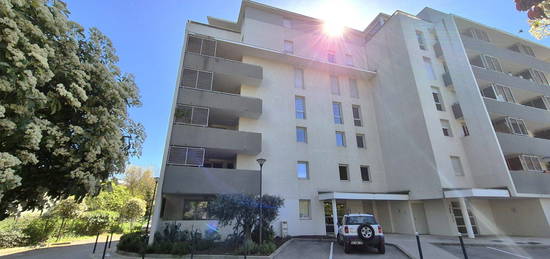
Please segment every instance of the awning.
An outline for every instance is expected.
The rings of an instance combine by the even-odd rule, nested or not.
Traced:
[[[334,199],[349,200],[409,200],[409,194],[401,194],[379,193],[355,193],[333,192],[319,192],[319,200],[330,200]]]
[[[490,198],[503,198],[510,197],[508,190],[502,189],[459,189],[455,190],[450,190],[444,191],[444,197],[447,198],[465,198],[469,197]]]

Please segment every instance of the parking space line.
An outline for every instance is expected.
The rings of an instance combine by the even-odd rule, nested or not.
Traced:
[[[528,257],[516,254],[506,251],[491,247],[485,247],[487,248],[498,251],[504,253],[508,254],[522,258],[530,259],[530,257]]]
[[[333,257],[333,243],[335,242],[331,242],[330,249],[329,259],[332,259]]]

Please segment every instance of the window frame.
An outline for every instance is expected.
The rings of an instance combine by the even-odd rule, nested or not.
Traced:
[[[309,199],[299,199],[298,202],[299,207],[298,205],[299,213],[299,219],[302,220],[310,220],[312,219],[311,214],[311,200]],[[302,206],[302,202],[306,202],[307,209],[308,215],[304,216],[303,217],[301,212]]]
[[[362,127],[363,125],[362,120],[362,116],[361,109],[360,105],[352,105],[352,115],[354,122],[354,126],[358,127]],[[357,113],[358,117],[355,116],[355,111],[357,111]]]
[[[438,87],[431,86],[432,94],[432,98],[433,100],[437,111],[444,111],[446,110],[444,105],[443,98],[441,91]],[[436,99],[437,97],[437,101]]]
[[[304,70],[301,68],[295,67],[294,70],[294,87],[297,89],[305,89],[304,76]]]
[[[463,165],[460,157],[459,156],[455,156],[451,155],[450,157],[451,165],[453,169],[455,176],[465,176],[464,166]],[[454,164],[453,161],[457,161],[459,163],[457,164],[460,168],[460,172],[457,173],[457,169],[455,166],[455,162]]]
[[[308,180],[310,179],[309,168],[309,162],[307,161],[297,161],[295,171],[296,169],[296,175],[297,179],[302,180]],[[300,173],[298,167],[300,165],[305,165],[305,177],[300,177]]]
[[[372,182],[372,179],[370,171],[370,166],[366,165],[361,165],[360,168],[360,172],[362,181],[365,182]],[[366,169],[367,179],[368,180],[365,180],[363,172],[363,169]]]
[[[420,49],[423,50],[427,50],[427,46],[423,31],[417,30],[415,31],[418,44]]]
[[[437,78],[436,74],[435,73],[435,69],[432,62],[431,58],[424,56],[423,57],[423,61],[425,70],[429,80],[436,80]]]
[[[348,164],[338,164],[338,168],[339,176],[340,181],[350,181],[349,166]],[[345,168],[346,176],[347,179],[342,179],[341,168]]]
[[[356,134],[356,140],[357,148],[364,149],[366,149],[365,136],[364,134]],[[361,139],[362,145],[362,146],[359,145],[359,141],[357,140]]]
[[[335,75],[330,75],[329,80],[331,92],[332,95],[340,96],[341,95],[341,91],[339,81],[339,77]]]
[[[297,126],[296,129],[296,142],[298,143],[302,143],[307,144],[308,142],[307,128],[305,127]],[[303,130],[304,140],[305,141],[300,141],[298,132],[299,130]]]
[[[357,79],[353,78],[349,78],[348,80],[350,95],[351,98],[359,99],[359,90],[357,82]]]
[[[510,130],[512,134],[526,136],[530,135],[523,119],[521,119],[510,117],[506,117],[506,123]],[[517,125],[517,129],[519,129],[519,132],[517,132],[515,127],[513,126],[516,125]]]
[[[294,54],[294,41],[288,40],[284,40],[283,52],[286,54]],[[287,48],[289,47],[290,49]]]
[[[449,120],[441,119],[440,120],[442,131],[444,136],[449,137],[453,137],[453,133],[451,124]]]
[[[174,124],[183,125],[188,125],[204,127],[208,127],[209,122],[210,108],[204,107],[196,106],[181,104],[177,104],[176,107],[176,111],[174,115]],[[191,108],[190,121],[189,123],[185,122],[178,122],[177,119],[177,115],[178,109],[183,108],[187,108]],[[194,118],[195,110],[198,110],[196,109],[206,110],[206,120],[204,124],[200,124],[194,123]]]
[[[342,108],[342,103],[340,102],[332,102],[333,120],[335,124],[339,124],[343,125],[344,123],[343,113]]]
[[[494,71],[499,72],[503,72],[502,66],[499,59],[496,57],[490,55],[484,54],[482,54],[481,57],[484,68]]]
[[[511,88],[500,84],[494,83],[493,85],[492,83],[493,90],[495,94],[496,100],[499,101],[511,103],[516,103],[515,98],[511,89]]]
[[[295,95],[295,119],[299,119],[304,120],[307,118],[306,111],[306,101],[304,96]],[[297,102],[298,100],[302,100],[302,102],[303,110],[299,110],[298,107]],[[297,115],[302,114],[302,118],[301,118]]]
[[[337,131],[335,132],[336,140],[336,146],[339,147],[346,147],[346,141],[345,132],[343,131]],[[341,136],[342,140],[342,145],[339,145],[339,135]]]
[[[213,91],[213,83],[214,77],[213,75],[214,73],[210,71],[195,69],[187,67],[183,67],[182,72],[182,76],[180,80],[180,87],[191,89],[206,91]],[[184,85],[184,74],[185,70],[188,70],[196,72],[196,76],[195,81],[193,86]],[[210,81],[210,85],[208,89],[199,88],[199,82],[200,74],[203,73],[209,74]]]
[[[206,153],[205,148],[192,147],[186,146],[170,146],[168,152],[167,164],[173,165],[192,166],[202,167],[204,165],[205,151]],[[183,163],[171,161],[171,153],[173,149],[185,149],[185,160]],[[202,152],[202,163],[198,164],[189,163],[189,150],[192,149],[196,151],[199,150]]]

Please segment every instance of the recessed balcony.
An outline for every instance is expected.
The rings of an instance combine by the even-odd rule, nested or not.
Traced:
[[[511,176],[515,186],[518,193],[527,194],[543,194],[550,195],[550,173],[541,173],[525,171],[510,171]]]
[[[498,132],[496,134],[502,150],[504,154],[525,154],[534,155],[542,157],[550,157],[550,140],[547,139],[531,137],[526,135],[520,135]]]
[[[534,122],[545,123],[550,125],[550,111],[529,106],[520,104],[506,102],[502,101],[498,101],[494,99],[488,98],[484,98],[485,105],[489,113],[493,113],[501,115],[513,117],[522,119]]]
[[[183,87],[179,89],[177,101],[178,104],[185,104],[195,106],[209,107],[213,112],[218,111],[234,117],[243,117],[256,119],[262,114],[262,100],[258,98],[247,97],[236,94],[224,93],[225,92],[203,90]]]

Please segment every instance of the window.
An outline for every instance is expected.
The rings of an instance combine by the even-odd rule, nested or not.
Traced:
[[[190,200],[184,199],[183,204],[183,215],[182,219],[185,220],[208,220],[209,218],[207,212],[208,205],[208,201],[206,200]]]
[[[508,87],[496,84],[493,86],[495,90],[495,95],[497,100],[506,102],[515,103],[515,101],[512,93],[510,88]]]
[[[299,215],[300,219],[311,219],[310,210],[310,200],[306,200],[300,199],[299,202]]]
[[[340,164],[339,167],[339,176],[340,180],[343,180],[348,181],[349,179],[348,166],[346,165]]]
[[[193,69],[184,68],[182,73],[181,86],[184,87],[200,89],[205,90],[212,90],[213,72],[201,71],[193,70]]]
[[[423,32],[416,30],[416,35],[420,50],[427,50],[426,45],[426,44]]]
[[[307,143],[307,129],[304,127],[296,127],[296,141],[298,142]]]
[[[533,69],[531,69],[534,80],[539,84],[544,85],[549,85],[548,81],[544,73],[540,71]]]
[[[295,96],[295,107],[296,115],[295,115],[297,119],[304,119],[306,118],[305,101],[305,97],[299,96]]]
[[[486,55],[482,55],[482,60],[485,68],[495,71],[499,72],[503,72],[501,65],[498,59],[494,57]]]
[[[359,94],[358,90],[357,83],[356,79],[351,78],[349,79],[350,97],[355,98],[359,98]]]
[[[339,124],[343,124],[343,119],[342,114],[341,103],[337,102],[333,102],[332,106],[333,108],[334,123]]]
[[[337,146],[341,147],[345,147],[346,146],[345,141],[345,133],[343,132],[337,131],[336,134],[336,142]]]
[[[168,164],[184,165],[197,166],[202,166],[204,162],[204,158],[205,148],[199,148],[181,147],[171,146],[169,151]]]
[[[460,157],[456,156],[452,156],[450,157],[452,165],[455,175],[459,176],[463,176],[464,174],[463,168],[461,162]]]
[[[304,73],[303,69],[297,68],[295,68],[294,72],[295,84],[295,88],[304,89]]]
[[[309,179],[309,167],[308,162],[304,161],[298,161],[296,165],[296,170],[297,178],[300,179]]]
[[[187,52],[197,53],[198,54],[210,56],[215,56],[216,48],[216,41],[214,40],[205,39],[192,36],[189,36],[188,39],[186,47]]]
[[[334,51],[329,51],[327,55],[328,62],[332,63],[336,63],[336,55]]]
[[[294,52],[294,48],[293,41],[285,40],[284,43],[284,52],[288,54],[293,54]]]
[[[464,123],[460,124],[462,125],[462,128],[464,136],[468,136],[470,135],[469,130],[466,124]]]
[[[523,168],[528,171],[543,171],[540,161],[539,157],[535,156],[523,155],[521,157],[525,166]]]
[[[442,97],[441,93],[439,89],[435,87],[432,87],[432,94],[436,108],[439,111],[444,111],[444,106],[442,101]]]
[[[360,166],[360,169],[362,181],[370,181],[370,179],[369,166]]]
[[[353,59],[352,55],[347,54],[346,53],[345,58],[346,65],[351,66],[353,66]]]
[[[292,22],[291,20],[287,18],[283,18],[283,27],[287,28],[291,28],[292,26]]]
[[[510,49],[516,52],[522,53],[527,55],[535,57],[535,55],[533,49],[529,46],[520,43],[516,43],[518,44],[515,44],[508,49]]]
[[[207,108],[198,107],[183,105],[178,105],[175,114],[174,119],[176,123],[189,124],[203,126],[208,126],[209,109]]]
[[[484,40],[482,41],[490,42],[490,40],[488,34],[484,31],[480,29],[474,28],[470,28],[468,32],[467,33],[469,36],[479,40]]]
[[[331,92],[333,95],[340,95],[340,90],[339,81],[337,76],[330,76],[330,80]]]
[[[357,134],[356,137],[357,147],[360,148],[365,148],[365,136],[361,134]]]
[[[519,135],[528,135],[528,132],[525,125],[524,121],[521,119],[517,119],[509,117],[507,117],[507,119],[508,125],[511,131],[511,133]]]
[[[428,78],[432,80],[436,80],[436,76],[431,62],[431,59],[426,57],[423,57],[423,60],[426,71]]]
[[[440,120],[443,133],[444,136],[452,137],[452,133],[450,124],[448,120]]]
[[[360,106],[356,105],[352,105],[352,112],[354,120],[354,125],[359,127],[362,126],[361,114],[360,110]]]

